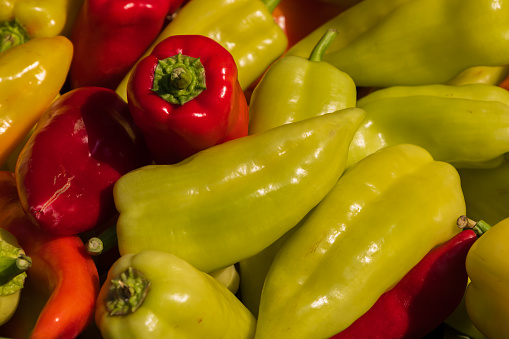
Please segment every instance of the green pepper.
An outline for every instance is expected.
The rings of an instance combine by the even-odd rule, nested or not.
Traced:
[[[255,338],[328,338],[345,329],[368,310],[382,294],[396,284],[433,248],[451,238],[460,231],[456,224],[457,219],[465,210],[459,175],[452,165],[434,160],[426,150],[416,145],[401,144],[382,149],[359,162],[344,173],[332,190],[308,215],[289,238],[284,243],[275,258],[267,274],[262,292]]]
[[[153,251],[146,251],[135,254],[130,254],[120,257],[112,266],[98,296],[95,320],[104,338],[216,338],[247,339],[254,337],[255,321],[253,316],[230,290],[209,275],[198,270],[182,259],[169,253]]]
[[[274,127],[350,107],[356,107],[356,87],[350,76],[331,65],[321,60],[324,52],[338,34],[336,30],[328,30],[313,50],[308,60],[297,56],[286,56],[278,60],[270,67],[254,90],[250,99],[249,114],[250,118],[249,127],[249,133],[254,134]]]
[[[438,85],[414,86],[395,86],[373,92],[358,101],[356,105],[366,111],[366,118],[354,137],[349,150],[348,168],[366,156],[383,147],[403,143],[416,144],[428,150],[435,159],[451,163],[457,168],[472,167],[493,167],[501,163],[503,154],[509,151],[509,92],[497,86],[482,84],[468,84],[460,86]]]
[[[352,137],[365,115],[360,108],[350,108],[274,128],[262,133],[232,140],[201,151],[177,164],[144,166],[121,177],[114,186],[114,197],[119,216],[117,224],[117,232],[120,254],[134,253],[146,250],[168,251],[182,258],[200,270],[208,272],[225,267],[252,256],[267,247],[295,225],[329,192],[343,172],[346,161],[348,146]]]
[[[493,0],[365,0],[343,12],[323,25],[291,48],[287,55],[307,55],[314,45],[328,28],[335,28],[345,36],[325,52],[323,59],[350,75],[358,86],[377,87],[387,87],[397,85],[417,85],[445,83],[469,67],[480,66],[500,66],[509,64],[509,41],[506,37],[509,26],[509,3]]]

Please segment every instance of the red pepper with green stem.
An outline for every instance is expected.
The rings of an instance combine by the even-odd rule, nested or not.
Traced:
[[[29,221],[24,212],[18,199],[14,173],[3,171],[0,175],[0,226],[14,235],[32,261],[18,307],[13,317],[4,325],[0,329],[0,336],[6,337],[40,339],[63,338],[75,338],[89,325],[93,318],[95,303],[99,290],[99,279],[96,267],[80,238],[76,236],[54,236],[39,230]]]
[[[152,156],[156,163],[176,163],[199,151],[220,143],[247,135],[249,118],[246,98],[239,84],[236,64],[231,54],[215,40],[201,35],[175,35],[165,39],[155,46],[151,54],[139,61],[129,79],[127,87],[127,97],[130,110],[136,124],[141,129]]]
[[[103,0],[85,0],[76,19],[71,37],[75,52],[70,70],[70,82],[71,88],[87,86],[99,86],[114,89],[159,34],[166,23],[167,16],[175,12],[182,4],[184,0],[119,0],[115,1]]]

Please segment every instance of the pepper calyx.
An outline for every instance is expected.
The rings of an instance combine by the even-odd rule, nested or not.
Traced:
[[[149,290],[150,282],[141,272],[129,266],[128,268],[110,281],[110,285],[107,297],[105,301],[106,310],[110,316],[120,316],[133,313],[142,305]]]
[[[0,295],[9,295],[18,291],[23,287],[26,276],[26,271],[32,266],[32,259],[24,253],[20,248],[13,245],[4,240],[0,240]]]
[[[202,91],[206,89],[206,84],[205,69],[199,58],[195,58],[178,53],[178,54],[159,61],[154,72],[154,78],[152,90],[164,100],[170,103],[182,105],[197,97]]]
[[[30,39],[27,32],[23,26],[19,23],[17,19],[14,19],[6,21],[0,22],[0,53],[13,47],[22,44]]]

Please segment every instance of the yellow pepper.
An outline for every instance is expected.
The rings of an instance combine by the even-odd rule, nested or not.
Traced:
[[[58,94],[65,81],[71,62],[73,51],[72,43],[66,38],[62,36],[38,38],[30,40],[23,44],[11,48],[0,54],[0,165],[4,163],[10,154],[29,132],[52,101]]]
[[[0,22],[15,19],[25,28],[30,38],[41,37],[51,37],[63,34],[68,36],[75,18],[84,0],[47,0],[43,1],[39,0],[0,0]]]

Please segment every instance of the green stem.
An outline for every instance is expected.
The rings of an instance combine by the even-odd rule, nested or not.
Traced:
[[[199,58],[195,58],[180,54],[158,61],[154,74],[154,78],[152,90],[164,100],[170,103],[182,105],[198,96],[202,91],[206,89],[206,85],[205,70]]]
[[[148,292],[150,284],[150,281],[140,272],[129,266],[127,269],[111,280],[107,297],[105,301],[107,311],[110,316],[119,316],[129,314],[135,312],[142,304]]]
[[[270,13],[272,13],[276,7],[277,7],[281,0],[261,0],[265,5]]]
[[[4,285],[13,279],[20,274],[21,274],[28,270],[32,266],[32,261],[30,257],[24,254],[20,253],[17,257],[4,256],[0,257],[0,285]]]
[[[15,19],[8,21],[4,21],[0,23],[0,53],[8,49],[21,44],[22,44],[30,39],[26,31],[20,23]]]
[[[323,55],[324,55],[326,50],[328,49],[332,42],[335,38],[337,36],[338,32],[336,29],[330,28],[325,33],[315,47],[311,53],[309,60],[312,61],[322,61]]]
[[[457,222],[457,226],[462,229],[471,229],[475,232],[478,237],[482,236],[485,233],[492,227],[491,225],[482,220],[476,222],[463,215],[458,218]]]
[[[86,248],[89,254],[94,255],[99,255],[104,252],[105,252],[118,245],[118,240],[116,230],[116,225],[113,225],[104,230],[102,233],[95,237],[89,239],[86,244]]]

